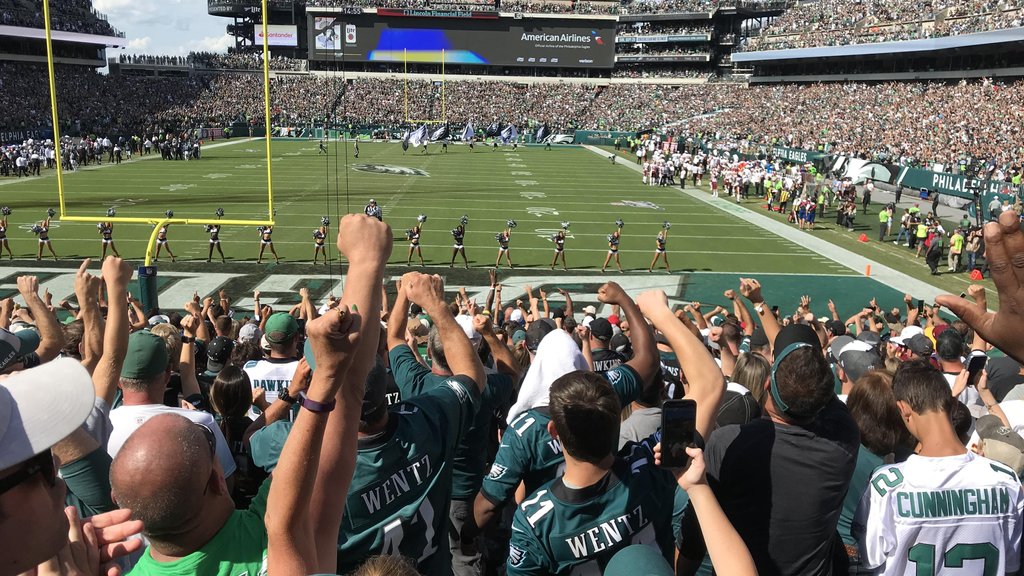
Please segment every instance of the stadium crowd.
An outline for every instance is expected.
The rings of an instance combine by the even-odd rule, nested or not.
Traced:
[[[108,36],[123,36],[123,34],[112,27],[103,15],[93,9],[91,0],[69,0],[53,4],[50,16],[51,29],[70,32]],[[44,16],[41,1],[23,0],[0,0],[0,25],[39,28],[45,28]]]
[[[349,214],[340,221],[336,245],[350,264],[343,294],[317,301],[302,287],[291,305],[275,311],[254,292],[252,310],[240,310],[226,291],[146,311],[127,293],[133,268],[117,257],[103,260],[98,277],[87,259],[75,275],[75,299],[54,304],[33,275],[17,278],[18,297],[0,300],[0,431],[0,493],[3,572],[149,575],[195,573],[477,575],[501,568],[511,576],[592,571],[615,575],[695,573],[701,565],[729,575],[777,574],[902,573],[911,565],[952,558],[984,573],[1013,574],[1020,568],[1024,459],[1024,378],[1019,259],[1024,248],[1019,216],[1011,210],[985,226],[983,244],[998,294],[998,312],[989,312],[985,288],[973,284],[966,294],[882,310],[872,299],[863,309],[845,310],[803,296],[795,311],[772,308],[773,287],[745,277],[713,303],[691,302],[674,310],[661,289],[631,295],[610,281],[591,294],[504,286],[494,273],[482,302],[445,288],[440,277],[409,271],[397,284],[383,283],[393,239],[389,225],[370,216]]]
[[[1024,11],[1019,1],[993,2],[966,0],[949,0],[939,3],[922,0],[902,0],[898,2],[865,2],[846,0],[820,0],[797,5],[787,10],[758,35],[739,48],[747,51],[833,46],[942,37],[1024,26]]]
[[[1024,82],[981,81],[950,84],[910,82],[870,84],[859,83],[743,87],[736,85],[645,86],[640,84],[536,83],[449,81],[445,85],[446,115],[452,124],[514,123],[522,127],[545,124],[552,130],[594,129],[631,131],[672,125],[678,134],[701,137],[709,146],[755,153],[763,145],[780,144],[795,148],[828,151],[909,166],[969,164],[986,171],[1021,166],[1024,143]],[[61,66],[56,74],[60,93],[76,95],[59,100],[65,129],[106,136],[150,134],[242,122],[263,123],[261,80],[258,74],[206,75],[184,78],[107,77]],[[399,78],[349,78],[339,75],[281,77],[272,81],[271,94],[275,125],[308,125],[320,122],[328,113],[354,124],[399,128],[406,117],[439,118],[440,86],[427,81],[408,82],[409,112],[404,107],[406,84]],[[0,64],[0,129],[36,128],[49,125],[49,103],[45,72],[37,65]],[[970,121],[963,115],[971,109]]]

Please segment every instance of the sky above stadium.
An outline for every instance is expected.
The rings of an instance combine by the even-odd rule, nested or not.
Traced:
[[[228,47],[233,45],[233,40],[225,33],[225,27],[233,20],[208,15],[205,0],[93,0],[94,8],[108,16],[110,24],[125,33],[128,43],[124,53],[158,55],[185,55],[192,51],[224,52]]]

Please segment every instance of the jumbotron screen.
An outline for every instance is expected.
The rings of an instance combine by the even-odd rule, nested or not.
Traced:
[[[402,63],[441,63],[471,65],[612,68],[614,60],[614,20],[530,19],[499,18],[496,13],[466,12],[464,17],[412,16],[409,10],[410,15],[397,17],[367,14],[355,15],[315,13],[309,15],[308,56],[314,60]]]

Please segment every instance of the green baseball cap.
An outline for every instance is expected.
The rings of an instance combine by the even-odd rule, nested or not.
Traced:
[[[270,316],[265,326],[265,334],[267,341],[273,344],[279,344],[287,341],[294,337],[298,330],[298,325],[297,321],[292,315],[282,312],[278,312]]]
[[[121,378],[127,378],[143,380],[151,378],[165,371],[168,365],[169,358],[166,345],[163,339],[146,329],[135,332],[129,336],[127,351],[121,373]]]
[[[32,329],[25,329],[14,332],[0,328],[0,369],[4,369],[16,359],[32,352],[36,349],[40,341],[38,333]]]
[[[658,549],[650,546],[637,544],[625,547],[614,555],[609,561],[604,572],[605,576],[670,576],[674,573],[667,561]]]

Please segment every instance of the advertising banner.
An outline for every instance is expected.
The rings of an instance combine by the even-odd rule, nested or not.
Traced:
[[[514,66],[534,66],[612,68],[614,60],[614,20],[537,19],[492,18],[384,17],[376,15],[317,15],[310,15],[309,36],[310,60],[336,60],[340,58],[353,62],[434,63]]]
[[[296,25],[267,25],[268,46],[291,47],[298,47],[298,34]],[[258,25],[255,28],[255,39],[257,45],[262,45],[263,41],[263,31],[262,26]]]

